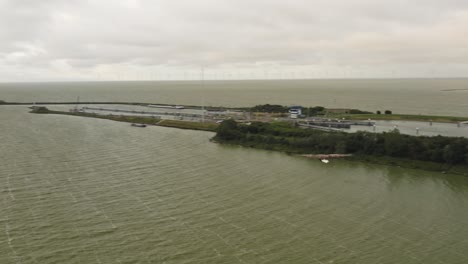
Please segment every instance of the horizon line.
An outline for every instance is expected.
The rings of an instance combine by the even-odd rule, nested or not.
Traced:
[[[183,79],[172,79],[150,80],[136,80],[138,79],[130,80],[63,80],[33,81],[0,81],[0,84],[32,83],[77,83],[106,82],[114,82],[112,83],[121,82],[187,82],[199,82],[203,81],[208,82],[219,82],[242,81],[303,81],[338,80],[416,80],[431,79],[435,80],[452,79],[468,79],[468,76],[460,76],[458,77],[371,77],[367,78],[359,77],[333,78],[269,78],[247,79],[189,79],[191,80]]]

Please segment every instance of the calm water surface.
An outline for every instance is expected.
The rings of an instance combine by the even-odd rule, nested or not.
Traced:
[[[213,133],[189,131],[158,127],[135,128],[123,123],[78,117],[28,114],[25,107],[0,107],[0,263],[279,263],[393,263],[456,263],[465,264],[468,260],[468,178],[458,176],[366,164],[337,161],[326,165],[319,162],[267,151],[222,146],[208,142]]]
[[[378,110],[382,111],[389,109],[396,113],[428,114],[443,115],[468,116],[468,79],[397,79],[389,80],[383,79],[369,80],[280,80],[220,81],[207,81],[203,87],[200,82],[190,81],[154,82],[109,82],[65,83],[30,83],[0,84],[0,100],[25,102],[40,101],[75,101],[79,95],[81,101],[102,101],[131,102],[166,103],[195,105],[230,106],[249,106],[268,103],[288,105],[295,104],[306,106],[314,106],[319,105],[327,107],[346,108],[356,108],[374,112]]]

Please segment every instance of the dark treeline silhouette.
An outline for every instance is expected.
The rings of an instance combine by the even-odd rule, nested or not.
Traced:
[[[288,107],[280,105],[275,105],[265,104],[263,105],[257,105],[251,108],[250,110],[253,112],[276,113],[285,113],[289,111]]]
[[[233,120],[224,120],[219,127],[215,137],[217,141],[267,149],[307,154],[318,153],[328,154],[332,153],[355,154],[391,157],[451,164],[468,164],[468,139],[462,138],[436,136],[432,137],[403,135],[397,130],[385,133],[359,132],[355,133],[333,132],[299,128],[289,123],[268,123],[254,122],[249,125],[238,124]]]

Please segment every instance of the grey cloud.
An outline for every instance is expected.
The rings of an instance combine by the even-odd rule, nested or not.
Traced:
[[[354,66],[365,65],[405,65],[435,63],[439,65],[468,64],[468,31],[468,1],[456,0],[392,0],[354,0],[350,1],[332,0],[249,0],[228,1],[224,0],[118,0],[71,1],[49,0],[36,1],[16,0],[0,0],[0,67],[11,73],[0,73],[0,80],[8,79],[17,71],[22,71],[36,77],[46,71],[48,76],[62,76],[75,70],[83,76],[101,68],[112,69],[112,64],[119,69],[123,67],[137,68],[170,66],[184,68],[204,65],[215,68],[229,65],[255,67],[264,62],[285,65],[330,67],[336,65]]]

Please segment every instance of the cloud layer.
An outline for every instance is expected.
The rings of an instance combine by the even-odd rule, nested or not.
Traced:
[[[110,79],[120,78],[131,79],[194,78],[202,65],[214,76],[227,71],[240,78],[279,77],[295,73],[300,77],[391,77],[396,75],[406,77],[468,76],[468,0],[395,0],[391,1],[383,0],[235,0],[87,0],[45,0],[39,1],[17,0],[0,0],[0,81],[75,80]]]

